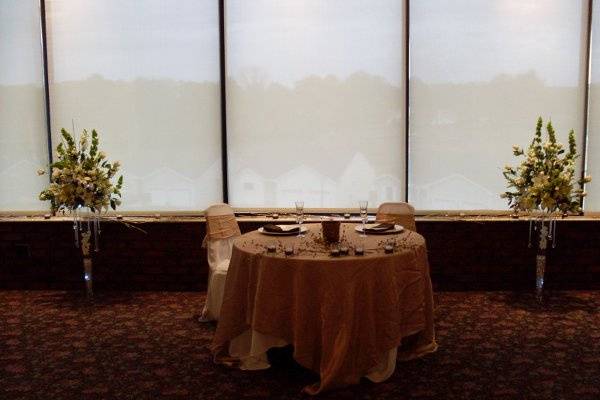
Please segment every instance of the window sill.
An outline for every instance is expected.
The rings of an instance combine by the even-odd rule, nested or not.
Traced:
[[[437,222],[441,221],[454,222],[490,222],[513,221],[529,221],[528,216],[515,217],[509,213],[485,214],[455,213],[437,212],[426,214],[417,214],[415,219],[419,222]],[[101,220],[109,222],[148,223],[192,223],[205,222],[203,214],[188,215],[171,213],[167,214],[158,213],[154,214],[127,214],[119,215],[115,213],[102,214]],[[0,223],[5,222],[72,222],[72,217],[64,215],[52,216],[37,214],[0,213]],[[237,221],[242,222],[274,222],[291,223],[295,222],[295,213],[286,212],[279,214],[275,218],[272,213],[236,213]],[[565,221],[600,221],[600,213],[588,213],[581,216],[575,215],[559,218]],[[320,222],[323,216],[332,214],[332,212],[321,214],[308,212],[305,219],[305,223],[315,223]],[[342,219],[347,222],[360,222],[360,217],[354,212],[350,217]],[[341,218],[343,214],[333,213]],[[373,211],[370,216],[376,215]]]

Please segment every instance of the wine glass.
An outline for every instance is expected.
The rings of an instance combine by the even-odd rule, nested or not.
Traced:
[[[368,219],[368,201],[364,200],[365,201],[359,201],[360,214],[362,221],[362,237],[366,236],[365,227],[365,225]]]
[[[302,230],[302,225],[304,217],[303,210],[304,212],[304,202],[302,201],[296,201],[295,203],[296,211],[296,215],[297,223],[299,228],[298,237],[303,237]]]

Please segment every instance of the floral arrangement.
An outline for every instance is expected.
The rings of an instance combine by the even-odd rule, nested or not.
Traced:
[[[110,163],[106,158],[106,154],[98,150],[99,140],[96,130],[91,131],[91,142],[88,132],[84,130],[77,143],[71,134],[63,128],[61,132],[62,140],[56,149],[58,160],[50,165],[50,186],[40,193],[39,200],[51,202],[53,211],[73,211],[81,207],[88,208],[93,212],[117,208],[121,203],[121,190],[123,183],[123,176],[119,177],[115,185],[111,181],[121,167],[119,162]],[[47,171],[40,169],[37,174],[42,175]]]
[[[502,194],[500,197],[508,199],[508,204],[515,212],[539,210],[548,213],[581,213],[581,200],[586,194],[581,188],[574,188],[575,161],[578,157],[573,129],[569,133],[569,145],[567,150],[557,141],[555,131],[550,121],[546,126],[548,140],[542,142],[542,135],[543,119],[539,117],[537,123],[535,135],[526,153],[520,146],[513,146],[513,155],[518,156],[524,156],[525,160],[516,169],[509,165],[505,166],[503,174],[507,181],[509,190]],[[577,181],[581,187],[586,183],[591,181],[591,177],[587,176]]]

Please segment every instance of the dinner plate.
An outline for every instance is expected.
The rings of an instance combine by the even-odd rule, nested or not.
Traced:
[[[399,225],[395,225],[393,230],[391,229],[383,231],[371,231],[367,230],[365,234],[372,235],[370,234],[377,235],[396,234],[401,232],[404,230],[403,226]],[[362,224],[361,225],[357,225],[355,228],[356,231],[362,233],[363,229]],[[378,223],[374,223],[364,225],[368,228],[371,226],[376,226],[380,224]]]
[[[261,227],[257,230],[262,234],[274,236],[289,236],[298,235],[298,231],[282,232],[274,232],[266,231]],[[301,226],[300,231],[302,233],[306,233],[308,230],[306,226]],[[285,226],[290,226],[288,225],[282,225]]]

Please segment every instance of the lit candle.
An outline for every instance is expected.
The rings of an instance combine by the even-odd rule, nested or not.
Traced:
[[[286,255],[292,255],[293,253],[293,248],[291,247],[286,247],[284,251]]]
[[[355,255],[363,255],[364,253],[364,249],[361,247],[356,247],[355,250]]]
[[[349,251],[348,247],[344,246],[340,248],[340,255],[347,255]]]

